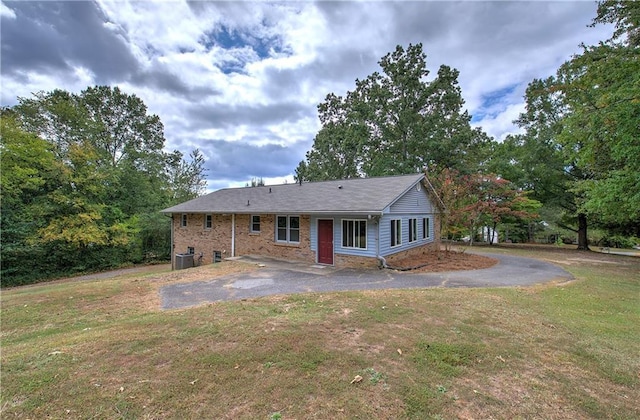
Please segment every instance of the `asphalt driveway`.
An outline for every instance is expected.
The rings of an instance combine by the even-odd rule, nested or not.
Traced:
[[[271,295],[313,292],[323,292],[392,289],[409,289],[439,287],[466,287],[470,288],[527,286],[554,280],[567,281],[573,278],[571,274],[554,265],[534,259],[482,253],[499,260],[498,264],[488,269],[434,273],[399,272],[390,270],[340,269],[300,263],[293,263],[270,259],[250,257],[241,257],[242,260],[260,264],[261,269],[247,273],[238,273],[205,281],[168,285],[160,289],[161,305],[162,309],[178,309],[217,301],[238,300]]]

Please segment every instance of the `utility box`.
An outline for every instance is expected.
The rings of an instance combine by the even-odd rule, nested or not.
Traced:
[[[217,263],[222,261],[222,255],[221,251],[213,251],[213,257],[212,261],[213,263]]]
[[[176,254],[175,265],[175,269],[177,270],[194,267],[194,254],[187,253],[185,254]]]

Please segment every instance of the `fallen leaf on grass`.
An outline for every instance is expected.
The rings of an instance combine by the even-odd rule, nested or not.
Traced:
[[[402,355],[403,354],[401,349],[398,348],[397,351],[399,355]]]
[[[359,375],[356,375],[352,381],[351,380],[351,384],[358,383],[362,381],[363,379],[363,377]]]
[[[199,379],[195,379],[195,380],[190,382],[191,385],[194,385],[198,380]]]

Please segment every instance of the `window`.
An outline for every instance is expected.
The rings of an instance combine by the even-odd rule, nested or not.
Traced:
[[[300,220],[299,216],[277,216],[276,231],[276,241],[279,242],[295,243],[299,243],[300,239]]]
[[[343,220],[342,225],[342,248],[356,248],[367,249],[367,224],[366,220]]]
[[[188,249],[187,254],[191,254],[191,255],[195,254],[195,248],[193,247],[188,247]]]
[[[299,217],[295,216],[290,216],[289,219],[289,242],[294,242],[298,243],[300,238]]]
[[[251,218],[251,222],[250,231],[253,233],[259,233],[260,231],[260,223],[261,223],[259,215],[252,215]]]
[[[205,229],[211,229],[212,227],[212,215],[210,214],[206,214],[205,217]]]
[[[393,219],[395,220],[391,220],[391,247],[397,246],[401,245],[402,241],[402,228],[401,219]]]
[[[426,239],[430,237],[430,223],[429,225],[430,219],[428,218],[423,218],[423,239]]]
[[[409,220],[409,242],[415,242],[417,239],[417,219],[413,218],[412,218],[410,219]]]
[[[187,214],[182,214],[181,217],[181,227],[187,227]]]
[[[288,218],[285,216],[278,216],[277,219],[277,232],[276,237],[277,241],[286,242],[287,240],[287,226]]]

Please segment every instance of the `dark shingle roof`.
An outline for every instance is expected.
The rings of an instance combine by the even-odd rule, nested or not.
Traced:
[[[325,213],[380,213],[424,178],[423,173],[399,176],[368,178],[355,178],[351,179],[297,184],[222,189],[163,210],[162,213],[233,213],[258,214],[281,213],[312,214]]]

